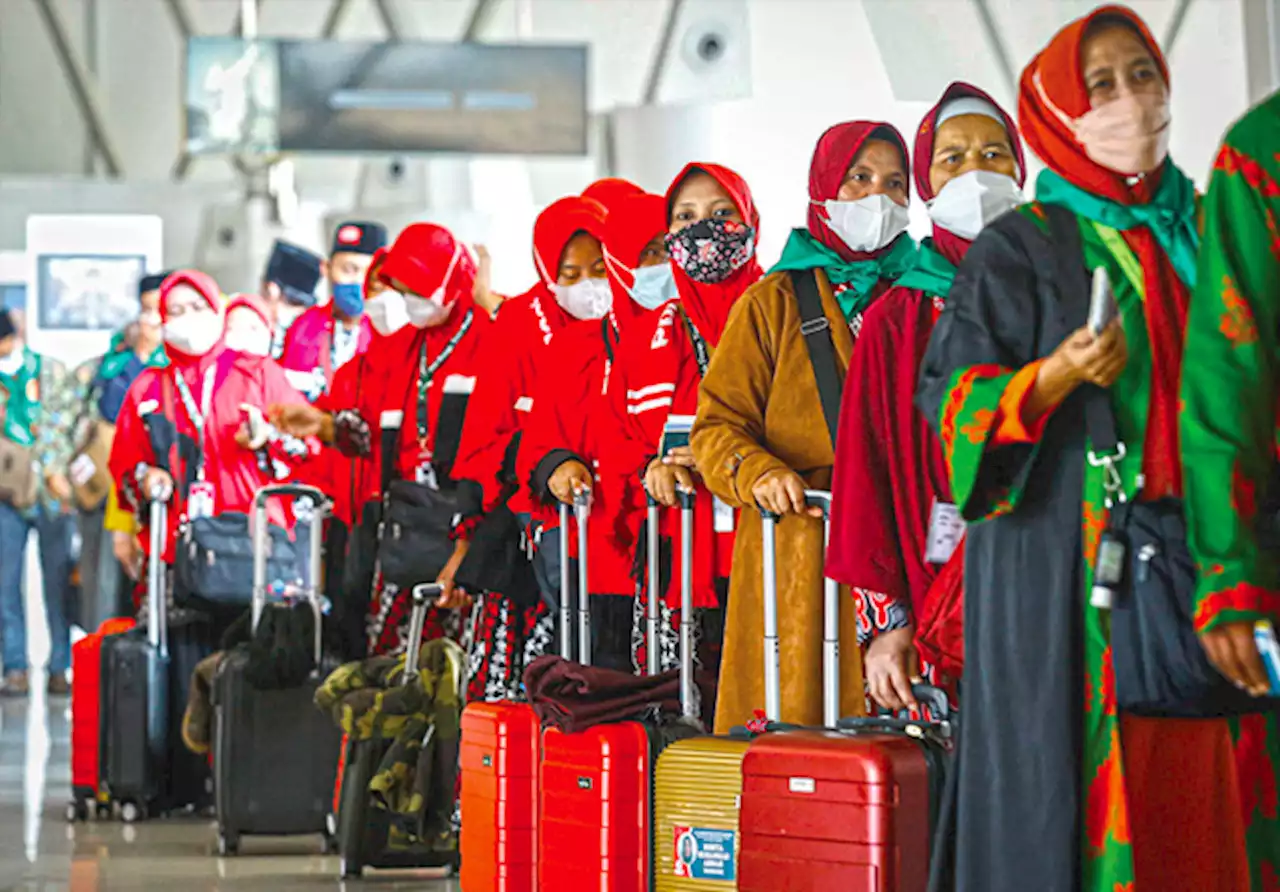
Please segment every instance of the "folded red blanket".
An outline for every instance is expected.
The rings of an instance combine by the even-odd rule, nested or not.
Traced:
[[[675,718],[681,714],[679,698],[679,671],[673,670],[653,676],[637,676],[610,669],[587,666],[552,655],[537,658],[525,669],[523,681],[531,705],[542,724],[571,733],[583,730],[598,724],[646,718]]]

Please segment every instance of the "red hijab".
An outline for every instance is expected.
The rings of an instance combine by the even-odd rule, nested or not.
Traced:
[[[162,325],[168,322],[168,298],[173,291],[180,286],[187,286],[195,290],[217,314],[221,307],[221,289],[213,278],[201,271],[188,269],[173,272],[162,283],[159,290],[160,300],[159,310],[161,317]],[[201,372],[216,360],[222,352],[223,343],[221,336],[213,347],[203,355],[194,356],[181,352],[166,342],[165,349],[172,365],[177,368],[184,369],[194,367]]]
[[[745,290],[764,275],[754,251],[751,259],[722,282],[710,284],[695,282],[681,269],[673,263],[673,271],[682,307],[701,335],[713,347],[718,344],[732,306]],[[714,178],[728,194],[745,222],[757,231],[757,241],[760,219],[748,185],[740,175],[726,167],[715,164],[696,162],[689,164],[675,177],[665,195],[666,220],[669,228],[672,210],[684,181],[694,173],[704,173]]]
[[[403,230],[387,253],[377,274],[390,288],[393,282],[399,282],[415,295],[429,297],[443,286],[445,303],[452,308],[448,319],[441,325],[420,329],[408,325],[381,341],[378,352],[389,354],[390,360],[415,361],[425,338],[429,352],[439,350],[458,330],[467,312],[474,304],[473,292],[476,270],[474,261],[466,247],[445,227],[430,223],[415,223]]]
[[[563,253],[569,241],[579,232],[585,232],[603,243],[607,212],[605,206],[595,199],[576,196],[570,196],[558,200],[550,205],[540,214],[535,222],[533,233],[533,257],[536,270],[548,296],[557,280],[559,267]]]
[[[1145,203],[1154,193],[1159,176],[1147,176],[1130,186],[1125,175],[1106,169],[1089,158],[1063,117],[1073,121],[1091,110],[1082,59],[1083,44],[1092,27],[1110,21],[1130,27],[1148,47],[1167,85],[1169,78],[1168,64],[1152,34],[1138,14],[1123,6],[1105,6],[1065,26],[1023,71],[1020,83],[1019,116],[1023,134],[1029,146],[1053,171],[1083,190],[1122,204]],[[1189,293],[1150,230],[1141,226],[1121,234],[1142,265],[1145,295],[1144,306],[1152,357],[1152,385],[1143,458],[1147,497],[1154,498],[1181,494],[1181,471],[1178,453],[1178,393],[1182,347]]]
[[[644,193],[642,188],[628,180],[616,177],[598,179],[581,192],[581,197],[598,202],[610,210],[616,203],[627,198]]]
[[[237,308],[247,308],[256,314],[270,330],[272,325],[266,308],[261,298],[257,295],[245,293],[239,293],[232,296],[226,304],[225,318],[229,318],[232,311]]]
[[[915,140],[913,159],[914,177],[918,195],[927,202],[936,197],[930,181],[930,172],[938,127],[937,119],[945,107],[955,99],[972,98],[987,102],[998,112],[1011,143],[1017,168],[1015,178],[1020,188],[1026,184],[1026,164],[1023,146],[1016,122],[988,93],[965,82],[955,81],[947,87],[936,105],[928,111],[919,124]],[[934,248],[954,264],[959,264],[971,242],[935,225],[933,229]]]
[[[666,233],[666,199],[662,196],[638,191],[611,206],[606,220],[604,232],[604,256],[613,298],[612,313],[617,326],[624,327],[628,321],[644,312],[632,299],[630,289],[634,286],[636,269],[645,249],[654,238]]]
[[[836,199],[846,174],[867,141],[873,138],[883,139],[897,145],[901,154],[906,176],[910,174],[910,164],[905,141],[899,131],[889,123],[869,121],[851,121],[833,125],[820,137],[812,156],[809,179],[809,194],[810,202],[807,219],[808,230],[814,238],[848,262],[868,260],[890,250],[893,243],[873,252],[855,252],[827,225],[828,214],[821,202]]]
[[[370,290],[373,283],[382,281],[380,276],[388,251],[388,247],[380,247],[374,252],[370,266],[366,273],[362,288],[363,295],[366,301],[372,296]],[[378,336],[375,331],[374,336]]]

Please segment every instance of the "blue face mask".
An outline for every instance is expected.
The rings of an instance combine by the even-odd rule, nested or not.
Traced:
[[[636,303],[646,309],[655,309],[672,300],[678,299],[678,291],[670,263],[664,262],[660,264],[640,268],[635,271],[635,282],[631,290],[631,296]]]
[[[330,287],[334,308],[345,316],[355,318],[363,312],[363,290],[361,285],[349,283],[333,283]]]

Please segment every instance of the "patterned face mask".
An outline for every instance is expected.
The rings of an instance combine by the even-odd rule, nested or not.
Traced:
[[[672,262],[679,267],[695,282],[710,284],[722,282],[751,259],[754,253],[756,231],[752,227],[740,222],[726,219],[707,219],[696,222],[676,233],[666,235],[665,241]]]

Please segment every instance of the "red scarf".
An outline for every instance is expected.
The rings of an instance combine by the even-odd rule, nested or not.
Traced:
[[[854,252],[829,226],[827,211],[822,202],[836,199],[849,169],[867,141],[872,138],[884,139],[897,145],[902,156],[905,174],[910,172],[905,141],[899,131],[889,123],[859,120],[837,124],[831,127],[819,138],[812,157],[809,175],[809,205],[807,219],[808,230],[814,238],[848,262],[866,261],[888,251],[890,245],[874,252]]]
[[[612,315],[616,329],[622,330],[628,322],[644,313],[644,309],[634,302],[630,293],[635,281],[635,272],[645,249],[654,238],[666,232],[666,200],[661,196],[640,192],[615,203],[610,208],[604,231],[604,244],[606,267],[613,296]]]

